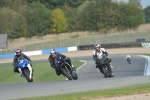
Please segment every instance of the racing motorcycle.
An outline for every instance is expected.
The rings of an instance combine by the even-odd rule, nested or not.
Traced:
[[[101,72],[103,73],[106,78],[109,77],[113,77],[112,74],[112,69],[110,64],[111,60],[110,58],[103,54],[102,53],[102,58],[99,59],[98,57],[96,60],[97,64],[100,71]]]
[[[131,64],[131,57],[127,57],[126,59],[129,64]]]
[[[33,82],[33,74],[32,67],[28,65],[30,64],[27,59],[22,56],[21,55],[18,59],[18,64],[17,62],[18,70],[23,78],[27,78],[25,79],[29,82]]]
[[[78,75],[77,75],[76,71],[74,71],[71,65],[67,62],[59,55],[58,54],[55,58],[55,65],[58,70],[59,71],[66,77],[70,80],[75,79],[73,80],[77,80],[78,79]]]

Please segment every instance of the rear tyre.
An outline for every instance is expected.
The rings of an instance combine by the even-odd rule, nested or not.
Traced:
[[[70,73],[68,73],[68,72],[64,67],[62,70],[63,75],[64,75],[70,80],[72,80],[72,77]]]

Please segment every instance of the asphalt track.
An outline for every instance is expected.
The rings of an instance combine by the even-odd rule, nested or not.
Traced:
[[[144,74],[146,59],[137,55],[131,55],[132,59],[132,64],[128,64],[128,63],[125,58],[126,55],[110,55],[110,56],[112,59],[112,65],[114,66],[113,71],[114,77],[112,78],[104,78],[103,76],[97,68],[95,68],[95,65],[91,57],[85,57],[73,58],[74,60],[76,59],[81,60],[85,60],[87,63],[77,71],[79,78],[78,80],[74,80],[70,81],[66,80],[53,81],[41,82],[25,83],[13,84],[1,84],[0,87],[0,100],[5,100],[12,99],[29,97],[40,96],[44,96],[48,95],[59,94],[68,93],[85,91],[98,89],[102,89],[119,87],[132,85],[137,84],[146,83],[150,83],[150,77],[148,76],[144,76]]]

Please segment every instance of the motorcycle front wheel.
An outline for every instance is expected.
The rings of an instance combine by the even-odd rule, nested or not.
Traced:
[[[62,71],[63,75],[64,75],[70,80],[72,80],[72,77],[70,73],[67,72],[70,71],[65,69],[67,68],[63,68]]]
[[[72,74],[74,75],[72,75],[74,80],[77,80],[78,78],[78,77],[77,73],[73,71]]]
[[[102,68],[101,68],[103,72],[103,73],[106,78],[109,77],[109,70],[107,66],[105,65],[106,66],[102,66]]]
[[[22,69],[22,73],[28,82],[34,82],[32,81],[34,80],[29,78],[30,73],[28,69],[26,68],[24,69]]]

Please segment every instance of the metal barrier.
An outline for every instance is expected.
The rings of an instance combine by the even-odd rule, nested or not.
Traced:
[[[141,44],[142,43],[138,43],[134,42],[136,43],[128,42],[130,43],[117,43],[105,44],[101,44],[101,47],[104,48],[126,48],[131,47],[129,48],[136,47],[142,47]],[[94,44],[89,44],[91,45],[86,45],[78,46],[78,50],[89,50],[94,49]]]

